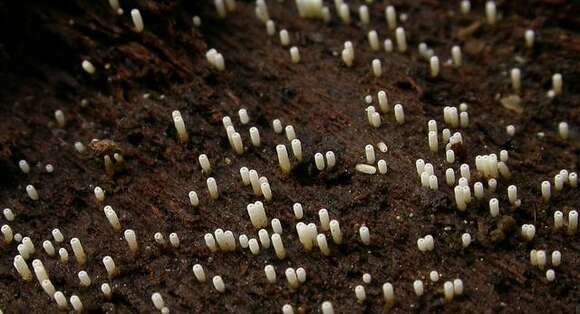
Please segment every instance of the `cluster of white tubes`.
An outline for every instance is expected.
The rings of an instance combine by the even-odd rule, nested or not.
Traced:
[[[535,236],[536,230],[535,226],[532,224],[523,224],[521,227],[521,235],[524,240],[528,241],[532,241]]]
[[[578,213],[576,210],[572,210],[568,212],[567,232],[569,235],[573,235],[577,233],[578,227]],[[558,231],[562,229],[563,228],[565,223],[564,220],[564,214],[560,211],[555,211],[554,214],[554,231]]]
[[[235,251],[236,247],[236,241],[233,232],[229,230],[223,231],[225,230],[217,228],[214,232],[214,234],[209,233],[205,234],[204,238],[205,242],[209,249],[213,252],[220,250],[224,252],[228,252]]]
[[[256,202],[248,204],[247,207],[247,211],[251,222],[254,227],[258,229],[266,227],[268,223],[268,219],[266,213],[263,203],[259,201],[256,201]]]
[[[296,0],[295,2],[298,10],[299,16],[303,18],[316,19],[321,19],[326,20],[330,13],[328,8],[323,6],[322,0]]]
[[[217,51],[218,50],[212,48],[212,49],[208,50],[206,54],[206,58],[210,65],[214,67],[216,70],[220,71],[224,71],[225,69],[225,61],[223,55]]]
[[[431,251],[434,249],[434,240],[433,236],[429,235],[425,235],[427,236],[418,239],[417,242],[418,249],[422,252]]]

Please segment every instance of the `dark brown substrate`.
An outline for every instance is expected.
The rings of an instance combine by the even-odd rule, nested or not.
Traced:
[[[393,1],[399,12],[407,13],[410,19],[404,23],[412,53],[371,52],[365,39],[369,28],[378,30],[381,40],[394,35],[386,29],[383,14],[384,4],[371,4],[372,27],[342,24],[335,18],[328,24],[298,18],[293,2],[268,1],[272,18],[291,33],[292,44],[300,48],[302,63],[291,64],[288,50],[266,34],[265,27],[254,16],[254,3],[238,2],[238,10],[224,21],[217,19],[214,7],[204,1],[121,1],[126,13],[122,16],[113,15],[106,1],[5,1],[0,4],[0,105],[0,207],[11,207],[18,216],[9,226],[33,240],[55,286],[67,296],[78,293],[87,309],[93,312],[154,312],[150,294],[159,291],[172,312],[196,312],[277,313],[286,302],[305,312],[317,312],[323,300],[331,300],[337,313],[383,312],[382,283],[393,282],[398,302],[392,312],[578,312],[580,272],[580,246],[578,238],[551,232],[553,211],[579,209],[579,192],[568,188],[555,194],[549,205],[540,201],[540,181],[549,180],[561,169],[578,172],[580,109],[580,17],[580,5],[572,1],[497,1],[503,17],[495,28],[487,26],[482,20],[483,2],[474,0],[472,14],[461,16],[455,3],[431,1]],[[475,156],[509,150],[512,179],[499,179],[498,192],[471,204],[465,213],[455,210],[452,190],[444,184],[445,154],[428,152],[426,122],[435,118],[443,128],[442,107],[468,102],[471,125],[463,131],[464,141],[454,168],[467,161],[472,167]],[[269,178],[275,199],[266,205],[268,217],[282,220],[288,259],[279,262],[271,249],[253,257],[249,251],[210,254],[203,241],[203,234],[221,228],[256,236],[247,216],[246,204],[257,200],[250,189],[240,184],[239,167],[246,166]],[[24,283],[11,265],[17,245],[0,246],[0,308],[6,312],[56,312],[56,306],[36,282]],[[296,238],[292,203],[303,203],[306,222],[316,222],[318,209],[328,207],[331,217],[339,220],[347,242],[341,246],[331,245],[332,256],[324,257],[318,252],[305,253]],[[94,285],[80,290],[76,273],[82,269],[73,260],[66,266],[42,252],[41,244],[57,226],[68,239],[79,237],[89,256],[88,270]],[[276,118],[294,126],[308,158],[286,177],[279,172],[274,146],[288,141],[272,131],[271,121]],[[407,123],[399,127],[390,114],[380,129],[372,129],[365,120],[363,96],[386,90],[392,103],[404,103]],[[93,138],[114,140],[125,158],[125,167],[111,178],[105,175],[102,157],[97,151],[79,155],[72,146],[75,141],[90,142]],[[113,232],[92,192],[95,185],[103,187],[123,226],[135,230],[142,249],[136,259],[129,254],[122,233]],[[427,63],[420,59],[415,47],[425,40],[445,62],[453,45],[462,45],[465,65],[457,70],[443,65],[440,79],[429,79]],[[355,174],[353,165],[363,161],[365,144],[385,141],[390,151],[378,155],[389,163],[388,176]],[[555,282],[547,283],[544,272],[529,264],[530,249],[560,250],[564,258]],[[518,224],[533,223],[537,228],[536,240],[523,243],[512,229],[503,240],[495,243],[490,235],[507,215]],[[522,113],[505,109],[497,99],[510,93],[509,70],[517,66],[523,70]],[[442,187],[436,193],[420,187],[413,163],[420,157],[434,164]],[[211,202],[196,157],[203,152],[211,158],[221,197]],[[220,118],[231,115],[247,146],[247,153],[237,156],[229,146]],[[263,148],[250,148],[247,128],[237,123],[237,110],[245,106],[262,136]],[[190,267],[200,262],[211,276],[221,274],[228,290],[219,295],[210,284],[196,283]],[[333,149],[339,162],[335,170],[319,174],[313,165],[312,154]],[[285,267],[305,267],[309,278],[296,292],[288,288],[283,275]],[[461,277],[466,293],[449,304],[442,302],[442,282]],[[177,144],[171,111],[180,109],[191,137],[188,145]],[[180,249],[158,247],[152,238],[155,232],[178,233],[182,243]],[[204,53],[214,47],[225,56],[227,70],[219,73],[209,68]],[[357,304],[353,289],[366,271],[374,277],[367,289],[367,303]],[[564,95],[552,100],[545,96],[555,72],[564,74]],[[345,68],[339,56],[346,39],[355,43],[355,67]],[[145,24],[145,33],[133,33],[128,10],[140,7]],[[516,183],[523,205],[516,210],[507,206],[506,187]],[[106,254],[113,256],[121,275],[109,281],[101,261]],[[435,237],[435,251],[420,253],[415,241],[428,233]],[[523,32],[529,28],[539,30],[534,50],[524,49]],[[359,244],[357,230],[362,223],[370,227],[372,243],[369,247]],[[262,268],[269,263],[275,265],[280,282],[268,285]],[[487,199],[498,197],[503,218],[490,218]],[[557,122],[569,121],[572,137],[566,142],[557,136]],[[378,80],[370,74],[371,59],[382,58],[384,76]],[[64,129],[55,128],[53,112],[61,108],[69,121]],[[417,299],[411,287],[416,278],[426,282],[426,294]],[[98,286],[104,282],[111,282],[115,297],[105,301]],[[86,75],[79,65],[86,58],[98,66],[95,76]],[[198,191],[202,205],[193,210],[186,199],[190,190]],[[33,183],[42,197],[37,203],[27,198],[25,186]],[[476,240],[468,249],[461,249],[460,237],[468,231]],[[28,176],[20,172],[17,163],[24,158],[34,167]],[[434,285],[427,280],[430,270],[438,270],[444,277]],[[202,28],[192,28],[191,17],[198,14],[203,20]],[[504,126],[516,125],[516,135],[509,139]],[[54,164],[54,174],[43,171],[46,163]]]

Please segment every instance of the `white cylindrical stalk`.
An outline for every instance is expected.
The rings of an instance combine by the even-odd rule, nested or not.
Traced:
[[[84,307],[82,302],[80,298],[76,295],[72,295],[70,298],[70,302],[74,310],[78,313],[84,312],[83,311]]]
[[[262,245],[262,247],[266,248],[266,249],[270,247],[271,243],[269,235],[267,230],[265,229],[260,229],[258,233],[258,235],[260,242]]]
[[[343,23],[348,24],[350,23],[350,12],[349,7],[346,3],[342,3],[338,9],[338,14]]]
[[[453,169],[452,168],[448,168],[446,171],[446,182],[449,186],[453,186],[455,183],[455,174]]]
[[[112,295],[112,290],[111,286],[107,283],[103,283],[101,286],[101,292],[102,292],[104,297],[108,300],[111,299]]]
[[[219,292],[221,293],[225,292],[226,286],[225,288],[225,284],[221,276],[214,276],[212,280],[214,288]]]
[[[62,292],[60,291],[56,291],[53,295],[53,297],[55,301],[57,304],[58,309],[62,311],[68,309],[68,303],[66,298]]]
[[[383,284],[382,288],[383,294],[383,296],[387,304],[392,304],[396,301],[395,300],[394,288],[392,284],[387,282],[388,283]]]
[[[372,71],[374,76],[377,77],[381,77],[382,75],[382,65],[380,60],[379,59],[376,59],[372,60]]]
[[[330,250],[328,247],[326,236],[323,234],[318,234],[316,238],[317,244],[321,251],[323,255],[328,256],[330,255]]]
[[[32,280],[32,273],[25,260],[21,255],[16,255],[13,261],[13,265],[21,277],[24,281],[28,281]]]
[[[578,212],[575,210],[573,210],[569,212],[568,217],[568,234],[572,235],[576,233],[578,228]]]
[[[204,236],[204,240],[206,245],[210,250],[212,252],[216,252],[218,249],[218,247],[214,237],[211,233],[206,233]]]
[[[462,64],[462,55],[461,48],[458,46],[453,46],[451,50],[452,60],[454,68],[455,67],[460,67]]]
[[[566,139],[568,139],[569,135],[569,130],[568,123],[566,122],[560,122],[558,125],[558,132],[561,138],[565,140]]]
[[[219,195],[217,184],[215,178],[211,177],[206,180],[206,181],[209,193],[211,199],[215,200],[218,199]]]
[[[545,202],[548,202],[550,200],[551,196],[551,185],[549,181],[543,181],[541,184],[541,193],[543,198]]]
[[[316,168],[320,171],[323,171],[325,167],[325,165],[324,156],[320,153],[316,153],[314,157],[315,161]]]
[[[365,146],[365,153],[366,159],[368,164],[374,164],[376,159],[375,151],[373,145],[372,145],[369,144]]]
[[[489,202],[490,213],[492,217],[497,217],[499,214],[499,203],[497,199],[496,198],[492,198]]]
[[[284,259],[286,256],[286,251],[281,238],[280,234],[276,234],[278,233],[272,235],[272,245],[274,248],[276,255],[279,259]]]
[[[511,79],[512,87],[515,93],[519,93],[521,89],[521,72],[519,68],[515,68],[511,70],[510,75]]]
[[[422,281],[420,280],[415,280],[413,283],[413,288],[416,295],[417,296],[419,297],[423,295],[424,293],[424,286]]]
[[[378,51],[380,48],[379,40],[377,32],[375,30],[371,30],[370,32],[369,30],[367,37],[368,37],[368,41],[370,46],[373,51]]]
[[[212,168],[209,159],[206,154],[202,154],[198,156],[198,161],[202,169],[202,172],[207,175],[210,175],[212,171]]]
[[[10,226],[8,225],[3,225],[1,228],[1,232],[3,236],[4,240],[4,243],[9,244],[13,241],[14,237],[13,232]],[[53,251],[53,254],[54,256],[54,252]],[[46,247],[45,250],[46,252]],[[54,250],[54,246],[53,249]]]
[[[94,192],[96,200],[100,203],[104,201],[105,197],[105,193],[103,189],[102,188],[97,186],[97,187],[94,188]]]
[[[43,242],[43,247],[45,251],[47,254],[48,255],[52,257],[53,256],[55,256],[56,252],[55,248],[49,240],[47,240]]]
[[[39,194],[35,187],[32,185],[28,185],[27,187],[26,185],[26,189],[27,195],[28,195],[30,199],[35,200],[33,201],[39,200]]]
[[[287,268],[285,271],[285,275],[289,285],[292,289],[296,289],[299,287],[300,283],[297,277],[296,272],[293,268]]]
[[[292,63],[296,63],[295,64],[299,63],[301,59],[300,54],[298,47],[294,47],[296,46],[292,47],[291,47],[289,51],[290,53]]]
[[[283,173],[287,174],[290,172],[291,168],[290,160],[289,159],[287,150],[285,146],[285,145],[280,144],[276,146],[276,150],[280,167],[282,169]]]
[[[363,244],[368,245],[370,244],[370,233],[369,228],[363,225],[363,226],[359,228],[359,235],[360,239]]]
[[[109,256],[105,256],[102,261],[104,265],[108,275],[111,278],[115,276],[118,272],[118,271],[115,264],[113,259]]]
[[[201,264],[195,264],[192,269],[195,277],[198,282],[204,282],[206,281],[206,277],[205,272]]]
[[[559,73],[557,73],[552,76],[552,90],[553,90],[555,95],[558,95],[562,94],[562,84],[563,86],[562,79],[562,75]]]
[[[397,26],[396,12],[395,8],[391,5],[390,5],[385,8],[385,16],[387,21],[388,27],[391,30],[395,29]]]
[[[437,152],[438,150],[438,136],[436,131],[429,131],[428,136],[428,141],[429,147],[432,152]]]
[[[78,276],[80,283],[80,285],[84,287],[88,287],[90,286],[92,282],[87,272],[83,270],[83,271],[78,272]]]
[[[161,294],[157,292],[156,292],[152,294],[151,299],[156,309],[161,310],[165,307],[165,303]]]
[[[73,252],[77,261],[81,266],[85,264],[87,260],[87,258],[84,250],[82,246],[81,241],[77,238],[72,238],[70,242]]]
[[[399,51],[403,53],[406,52],[407,48],[407,44],[405,31],[402,27],[398,27],[396,30],[396,38],[398,49]]]
[[[518,199],[517,196],[517,187],[514,185],[510,185],[507,190],[508,198],[508,199],[512,205],[515,205]]]
[[[370,22],[370,17],[368,7],[365,5],[361,5],[359,8],[359,16],[360,20],[363,25],[368,25]]]
[[[384,174],[386,174],[388,169],[387,170],[387,165],[385,160],[382,159],[378,161],[377,166],[379,173]]]
[[[527,30],[526,31],[524,36],[525,38],[525,43],[527,48],[533,48],[533,47],[535,40],[535,33],[533,30],[529,29]]]
[[[471,235],[468,233],[464,233],[461,238],[463,247],[465,248],[469,246],[471,243]]]
[[[261,183],[261,188],[262,194],[267,202],[272,200],[272,191],[269,183],[267,182],[263,182],[265,183]]]
[[[179,237],[178,237],[177,233],[171,233],[169,236],[169,240],[171,245],[175,248],[179,247],[180,243]]]
[[[560,211],[555,211],[554,214],[554,230],[556,231],[562,228],[564,224],[564,216],[562,212]]]
[[[364,286],[360,285],[359,285],[355,287],[355,293],[357,300],[359,303],[363,303],[364,302],[366,298],[366,294]]]
[[[396,104],[394,107],[394,111],[396,122],[399,124],[403,124],[405,121],[405,116],[403,108],[404,107],[400,104]]]
[[[487,22],[488,24],[493,25],[496,23],[497,18],[497,14],[495,1],[487,1],[486,3],[485,10]]]
[[[329,301],[324,301],[321,306],[321,310],[322,314],[333,314],[335,313],[334,310],[332,303]]]
[[[452,301],[454,296],[454,287],[452,282],[450,281],[448,281],[444,283],[443,289],[445,300],[448,302]]]
[[[430,69],[431,77],[436,77],[438,76],[440,71],[440,67],[439,58],[436,56],[432,56],[430,59]]]
[[[119,219],[116,213],[112,207],[108,205],[104,207],[104,212],[107,219],[115,231],[120,231],[122,227],[119,221]]]
[[[277,280],[274,266],[270,265],[266,265],[264,269],[265,274],[267,279],[269,283],[276,283]]]
[[[288,31],[286,29],[282,29],[279,33],[280,41],[281,45],[284,46],[284,47],[289,45],[290,43],[290,39]]]

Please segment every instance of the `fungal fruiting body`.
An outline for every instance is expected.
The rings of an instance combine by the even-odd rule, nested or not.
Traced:
[[[172,115],[175,128],[176,128],[179,140],[182,144],[188,141],[188,134],[182,117],[180,112],[176,110],[172,112]]]
[[[371,64],[372,68],[372,71],[375,77],[381,77],[382,75],[382,65],[380,60],[378,59],[374,59]]]
[[[321,306],[321,308],[322,314],[333,314],[335,313],[334,310],[332,303],[329,301],[324,301]]]
[[[562,75],[559,73],[557,73],[552,76],[552,90],[556,96],[562,94],[562,88],[563,82]]]
[[[219,193],[216,181],[213,177],[211,177],[206,180],[210,198],[214,200],[218,198],[219,197]]]
[[[525,38],[525,43],[527,48],[533,48],[533,47],[535,40],[535,33],[533,30],[529,29],[527,30],[526,31],[524,36]]]
[[[11,243],[14,237],[13,234],[13,232],[10,226],[8,225],[3,225],[1,228],[1,232],[4,238],[4,243],[9,244]]]
[[[105,206],[104,208],[104,212],[106,217],[111,225],[115,231],[120,231],[121,229],[121,225],[119,221],[118,217],[114,209],[110,206]]]
[[[21,277],[24,281],[28,281],[32,280],[32,273],[26,262],[22,256],[17,254],[14,258],[13,265]]]
[[[285,174],[289,173],[291,169],[291,166],[287,151],[286,146],[281,144],[276,146],[276,150],[280,167]]]
[[[87,272],[83,270],[78,273],[78,277],[80,282],[80,285],[84,287],[89,287],[91,284],[91,280]]]
[[[292,47],[291,47],[289,51],[290,52],[291,60],[294,63],[299,63],[301,59],[300,54],[298,47],[294,47],[296,46]]]
[[[497,14],[495,1],[487,1],[485,6],[485,10],[487,22],[488,24],[493,25],[496,23],[497,18]]]
[[[70,302],[73,308],[77,313],[81,313],[83,311],[84,307],[82,302],[80,298],[76,295],[72,295],[70,298]]]
[[[568,112],[577,98],[577,77],[567,61],[570,38],[553,31],[553,21],[542,30],[543,17],[527,22],[517,16],[528,8],[515,2],[485,0],[477,3],[463,0],[430,14],[454,25],[427,27],[409,18],[431,16],[419,14],[419,6],[395,0],[383,5],[367,1],[324,0],[294,0],[299,17],[318,21],[289,21],[295,12],[267,0],[245,1],[236,14],[236,0],[214,0],[209,4],[190,4],[195,12],[173,14],[180,6],[129,1],[127,5],[141,4],[123,17],[106,16],[113,25],[102,30],[93,13],[70,17],[68,33],[63,23],[56,25],[65,41],[81,53],[72,59],[71,73],[55,73],[57,79],[79,76],[74,95],[61,100],[58,81],[46,93],[18,91],[7,110],[9,133],[0,135],[0,164],[8,157],[8,181],[14,181],[6,202],[0,229],[6,252],[11,252],[14,279],[36,283],[19,291],[10,282],[0,296],[11,307],[12,296],[30,297],[29,288],[38,290],[43,298],[30,303],[34,311],[51,301],[61,311],[94,311],[104,299],[103,310],[118,305],[138,311],[170,311],[162,295],[175,276],[184,275],[181,290],[192,288],[219,299],[208,307],[224,303],[240,313],[249,310],[237,297],[256,296],[255,289],[243,289],[246,283],[259,283],[272,302],[264,302],[258,312],[280,311],[286,314],[320,308],[321,313],[334,314],[334,306],[358,304],[363,311],[375,312],[379,284],[387,306],[395,302],[395,285],[405,308],[423,310],[437,307],[469,292],[463,303],[447,308],[453,311],[470,302],[486,281],[473,283],[473,289],[454,274],[472,274],[451,259],[476,256],[484,275],[492,263],[502,266],[506,256],[495,253],[496,264],[478,256],[496,244],[500,249],[527,249],[533,269],[523,274],[531,287],[547,296],[573,284],[577,252],[565,243],[578,233],[577,191],[577,111]],[[132,276],[120,276],[149,266],[156,272],[152,282],[135,285],[126,299]],[[418,248],[391,244],[398,222],[414,224],[402,238]],[[383,262],[395,257],[400,274],[386,274],[372,264],[380,256]],[[201,300],[180,300],[183,291],[165,296],[179,311]],[[533,165],[536,156],[545,149],[554,165]],[[334,89],[317,86],[324,74],[333,74]],[[123,15],[120,0],[108,0],[108,9]],[[455,208],[427,214],[424,204]],[[350,269],[347,278],[321,266]],[[248,22],[257,24],[229,38],[231,32]],[[319,288],[345,288],[331,298]],[[494,52],[484,40],[489,39],[504,60],[493,60]],[[38,99],[46,109],[24,112]],[[25,62],[35,75],[55,64],[37,68]],[[480,82],[473,73],[496,73]],[[246,272],[247,265],[257,266],[258,277]],[[89,140],[97,135],[117,140],[118,146],[110,140]],[[546,56],[557,42],[562,52]],[[322,118],[312,122],[306,115],[318,112]],[[521,298],[515,298],[510,306],[520,310]],[[67,204],[84,210],[70,215]],[[46,16],[60,16],[48,5]],[[143,17],[152,23],[145,33]],[[57,273],[61,268],[71,271],[67,276]],[[252,49],[255,40],[262,41],[259,49]],[[446,39],[433,36],[452,32]],[[245,21],[249,14],[255,15],[255,21]],[[495,123],[487,133],[485,123]],[[512,285],[516,293],[524,285]],[[564,91],[563,74],[569,82]],[[249,55],[237,48],[250,48]],[[70,253],[78,263],[69,263]]]
[[[463,63],[462,59],[462,55],[461,48],[458,46],[453,46],[451,51],[453,66],[456,67],[460,67]]]
[[[216,290],[221,293],[225,292],[226,289],[225,284],[221,276],[214,276],[212,280],[213,285]]]
[[[369,228],[363,225],[364,226],[360,227],[359,232],[360,239],[363,244],[368,245],[370,244],[370,233]]]
[[[33,185],[30,185],[26,186],[26,191],[30,199],[35,201],[39,200],[40,197],[39,194],[36,189]]]
[[[286,256],[286,251],[282,242],[282,240],[280,234],[276,234],[278,233],[274,234],[273,233],[271,241],[274,248],[276,254],[279,259],[284,259]]]
[[[380,48],[378,35],[376,31],[375,30],[371,30],[367,35],[369,43],[370,46],[373,51],[378,51]]]
[[[432,56],[430,59],[430,63],[431,77],[436,77],[439,75],[440,69],[439,58],[436,56]]]
[[[277,281],[276,276],[276,274],[274,266],[270,265],[266,265],[264,269],[265,274],[268,281],[268,282],[273,283],[274,283]]]
[[[293,268],[287,268],[285,271],[285,275],[288,283],[289,285],[292,289],[296,289],[300,286],[300,282],[298,279],[296,272]]]
[[[366,298],[366,294],[364,286],[360,285],[359,285],[355,287],[355,294],[358,302],[360,303],[364,302]]]
[[[139,33],[143,31],[144,29],[144,25],[142,17],[140,11],[137,9],[132,9],[131,11],[131,15],[134,26],[135,31]]]
[[[422,281],[420,280],[415,280],[413,283],[413,287],[415,294],[419,297],[423,295],[424,291],[424,286]]]
[[[405,31],[402,27],[398,27],[396,30],[396,38],[398,49],[401,53],[402,53],[406,52],[407,48],[407,43]]]
[[[389,29],[393,30],[394,29],[397,27],[396,12],[395,8],[392,6],[390,5],[385,8],[385,15]]]
[[[163,298],[161,294],[157,292],[156,292],[151,295],[151,300],[153,303],[156,309],[160,310],[160,311],[165,307],[165,303]]]
[[[85,252],[79,239],[78,238],[74,238],[70,240],[70,244],[71,246],[76,259],[79,264],[79,265],[83,265],[86,263],[87,259]]]
[[[95,67],[91,62],[87,60],[83,60],[81,65],[84,71],[91,75],[95,73],[96,72],[96,68]]]
[[[114,262],[114,260],[109,256],[105,256],[102,260],[108,275],[110,276],[108,277],[114,277],[118,272],[116,265]]]

